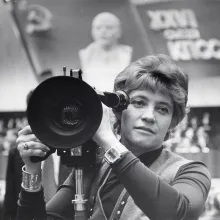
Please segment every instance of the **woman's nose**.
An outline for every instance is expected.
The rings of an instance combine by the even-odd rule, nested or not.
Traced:
[[[143,110],[142,116],[142,120],[144,120],[148,122],[149,123],[154,123],[155,121],[154,108],[149,106],[144,109]]]

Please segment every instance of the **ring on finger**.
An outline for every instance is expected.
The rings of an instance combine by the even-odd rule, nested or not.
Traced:
[[[24,150],[28,150],[29,148],[28,144],[25,142],[23,142],[23,146]]]

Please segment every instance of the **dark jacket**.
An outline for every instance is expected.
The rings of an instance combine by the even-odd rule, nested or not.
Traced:
[[[24,164],[16,147],[14,147],[9,151],[7,167],[6,174],[6,192],[3,205],[3,212],[2,219],[7,220],[14,220],[16,216],[17,208],[17,203],[20,191],[22,178],[22,174],[21,169]]]

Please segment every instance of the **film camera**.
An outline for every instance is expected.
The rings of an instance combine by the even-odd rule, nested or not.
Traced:
[[[61,158],[61,163],[68,166],[81,167],[86,167],[94,165],[98,147],[92,139],[102,120],[102,103],[115,110],[116,111],[122,111],[127,108],[129,101],[127,94],[123,91],[118,91],[114,93],[96,91],[88,84],[82,80],[81,74],[81,70],[77,70],[80,77],[66,76],[57,76],[47,79],[39,84],[34,90],[29,100],[27,111],[27,118],[33,132],[39,140],[51,149],[45,157],[33,157],[30,159],[34,162],[45,160],[51,154],[56,152]]]

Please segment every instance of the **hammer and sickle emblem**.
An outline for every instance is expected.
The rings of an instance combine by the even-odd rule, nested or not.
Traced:
[[[44,7],[39,5],[29,5],[27,9],[28,13],[27,14],[27,20],[26,31],[28,34],[32,34],[35,32],[42,32],[50,30],[52,27],[52,16],[53,18],[51,11]]]

